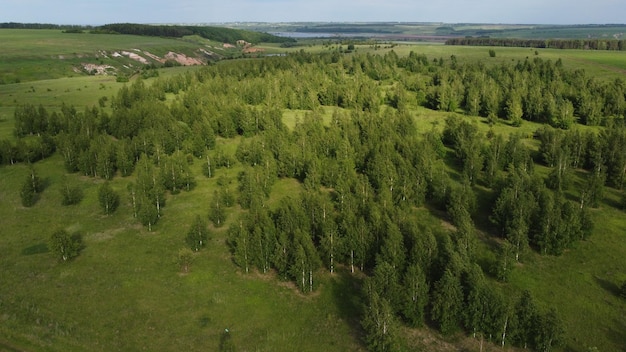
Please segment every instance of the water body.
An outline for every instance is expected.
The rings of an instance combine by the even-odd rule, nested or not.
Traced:
[[[270,34],[282,37],[288,37],[297,39],[320,38],[329,38],[340,37],[344,37],[347,35],[332,33],[327,33],[307,32],[270,32]]]

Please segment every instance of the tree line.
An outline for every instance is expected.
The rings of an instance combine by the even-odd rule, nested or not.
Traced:
[[[495,38],[481,37],[450,38],[444,43],[447,45],[484,46],[516,47],[537,48],[567,49],[596,50],[622,51],[626,50],[626,40],[610,39],[532,39],[510,38]]]
[[[241,39],[251,43],[282,43],[295,42],[294,38],[280,37],[266,33],[257,32],[228,28],[223,27],[203,26],[158,25],[151,25],[128,23],[116,23],[101,26],[94,29],[94,33],[108,33],[138,35],[180,38],[192,35],[198,35],[206,39],[228,43],[234,43]]]
[[[64,25],[41,23],[30,23],[8,22],[0,23],[0,28],[13,29],[53,29],[74,30],[78,30],[89,29],[93,28],[92,26],[82,25]]]

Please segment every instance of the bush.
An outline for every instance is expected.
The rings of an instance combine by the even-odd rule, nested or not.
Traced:
[[[626,299],[626,280],[622,285],[620,289],[620,294],[622,298]]]
[[[103,210],[104,214],[108,215],[113,213],[119,205],[120,199],[119,195],[113,190],[108,182],[104,182],[100,187],[98,191],[98,196],[100,204]]]
[[[31,167],[30,171],[23,183],[20,192],[21,199],[23,207],[30,207],[34,205],[37,200],[37,195],[43,190],[43,186],[41,181],[35,169]]]
[[[496,57],[496,53],[495,50],[491,49],[489,51],[489,56],[493,58],[494,57]]]
[[[50,238],[48,246],[51,252],[56,256],[65,261],[69,260],[77,256],[82,248],[82,240],[79,234],[71,235],[62,229],[54,232]]]
[[[78,204],[82,200],[83,196],[83,192],[79,185],[73,185],[65,183],[60,190],[62,198],[62,202],[61,202],[63,206]]]

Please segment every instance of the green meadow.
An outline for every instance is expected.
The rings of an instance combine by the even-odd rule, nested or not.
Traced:
[[[28,172],[27,165],[0,166],[0,250],[0,350],[14,351],[137,351],[219,351],[229,338],[236,351],[364,351],[365,347],[358,316],[362,310],[361,277],[342,267],[332,275],[320,269],[321,283],[315,294],[302,295],[292,283],[284,282],[272,275],[244,274],[233,262],[226,241],[226,229],[242,210],[237,205],[228,209],[226,226],[213,228],[206,248],[194,254],[190,273],[182,273],[176,261],[190,223],[196,215],[207,216],[208,204],[221,177],[234,189],[241,166],[218,170],[215,178],[202,177],[201,160],[196,159],[191,167],[198,184],[193,191],[167,196],[163,217],[151,233],[133,217],[127,186],[135,177],[116,177],[111,185],[121,196],[121,205],[113,215],[103,216],[96,193],[102,180],[66,173],[59,153],[33,165],[46,186],[34,208],[21,206],[19,189]],[[626,351],[626,301],[618,296],[619,287],[626,279],[626,216],[618,207],[623,192],[608,188],[604,201],[592,211],[595,227],[593,235],[558,257],[530,253],[525,262],[514,269],[510,281],[511,291],[528,288],[544,308],[556,307],[566,327],[564,351]],[[34,104],[57,110],[63,103],[80,108],[96,105],[101,97],[111,97],[124,85],[111,76],[89,76],[71,71],[71,66],[84,60],[98,61],[96,52],[137,48],[161,55],[169,51],[193,52],[199,45],[193,41],[120,35],[66,34],[50,30],[0,30],[0,80],[6,84],[0,84],[0,139],[13,137],[13,111],[20,104]],[[413,51],[425,54],[430,60],[455,55],[460,62],[479,61],[494,65],[536,58],[561,60],[567,68],[582,69],[600,80],[626,79],[626,52],[608,52],[546,49],[495,48],[496,58],[489,57],[487,47],[464,47],[412,43],[356,44],[356,53],[383,54],[391,49],[401,56]],[[429,330],[407,331],[408,350],[440,351],[479,350],[479,341],[458,335],[444,338]],[[69,263],[61,263],[48,251],[47,239],[56,228],[82,235],[84,247],[79,256]],[[419,130],[442,129],[447,114],[420,107],[411,110]],[[540,125],[526,121],[517,129],[502,122],[490,127],[484,118],[466,117],[474,120],[483,132],[510,133],[519,132],[529,137]],[[61,206],[60,186],[64,180],[80,185],[85,195],[79,205]],[[300,192],[303,186],[292,179],[282,179],[273,186],[270,206],[275,206],[283,197]],[[303,50],[320,53],[348,44],[313,44],[288,49],[272,45],[259,46],[271,54]],[[441,220],[422,207],[415,212],[427,227],[441,226]],[[286,110],[282,116],[286,125],[292,129],[298,119],[306,118],[307,111]],[[217,141],[227,153],[234,155],[238,139]],[[161,78],[197,68],[179,67],[159,70]],[[323,108],[324,121],[329,121],[335,108]],[[584,175],[576,174],[574,182],[581,185]],[[503,350],[497,346],[485,346],[485,350]],[[575,190],[568,196],[579,197]]]

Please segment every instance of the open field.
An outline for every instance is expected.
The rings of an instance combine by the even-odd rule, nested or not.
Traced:
[[[120,207],[112,216],[102,216],[96,193],[102,180],[64,173],[62,157],[58,154],[34,165],[47,187],[33,208],[21,207],[19,188],[28,171],[26,165],[0,166],[0,214],[4,214],[0,235],[0,350],[56,351],[69,350],[111,351],[116,350],[219,351],[227,328],[237,351],[364,351],[363,334],[358,319],[363,303],[360,294],[361,277],[341,268],[336,274],[320,273],[321,288],[312,295],[301,295],[293,284],[255,273],[245,275],[232,261],[226,241],[226,228],[242,210],[237,206],[227,209],[228,219],[224,228],[212,228],[207,248],[195,254],[190,273],[182,275],[176,262],[177,251],[185,246],[184,237],[195,215],[207,216],[209,201],[221,175],[235,184],[241,166],[219,170],[216,178],[208,179],[201,175],[201,162],[197,159],[191,167],[198,183],[195,190],[168,197],[165,215],[151,233],[134,219],[126,187],[135,177],[116,177],[111,183],[123,198]],[[510,292],[529,289],[543,308],[556,306],[567,330],[565,351],[586,352],[591,346],[603,351],[626,350],[626,302],[617,295],[618,286],[626,280],[626,216],[617,207],[623,192],[607,188],[606,198],[593,214],[596,226],[593,236],[557,258],[530,253],[525,263],[516,267],[510,280]],[[9,41],[5,50],[16,57],[33,57],[29,72],[19,74],[35,81],[0,85],[0,139],[12,138],[14,108],[20,104],[40,104],[53,110],[64,103],[81,107],[95,105],[102,96],[112,97],[123,84],[108,76],[66,75],[58,55],[92,55],[98,50],[120,50],[140,46],[157,54],[173,48],[192,51],[197,45],[169,39],[110,35],[62,34],[57,31],[36,31],[42,42],[55,42],[43,46],[40,57],[33,53],[35,47]],[[460,62],[477,61],[493,64],[538,58],[554,60],[561,59],[567,68],[580,68],[601,80],[626,79],[626,52],[575,51],[544,49],[496,48],[496,58],[489,58],[489,48],[400,43],[380,45],[356,44],[357,53],[383,54],[392,49],[401,56],[413,51],[425,54],[430,60],[455,55]],[[51,231],[59,228],[81,234],[86,247],[72,263],[60,263],[48,252],[46,243]],[[478,350],[478,341],[454,336],[444,343],[428,345],[435,333],[406,329],[410,342],[428,351],[453,351],[462,345],[469,350]],[[437,112],[421,107],[411,107],[418,130],[443,129],[444,119],[452,113]],[[491,128],[482,117],[466,117],[475,121],[482,132],[510,133],[519,132],[528,137],[541,125],[526,121],[517,129],[500,122]],[[80,205],[62,207],[59,187],[64,177],[80,185],[85,195]],[[276,206],[284,196],[298,193],[303,185],[292,179],[283,179],[274,185],[269,206]],[[306,50],[314,52],[337,50],[320,44],[289,49],[267,44],[267,53]],[[424,226],[436,228],[443,221],[423,207],[414,211]],[[55,39],[65,36],[103,38],[72,49]],[[301,110],[284,110],[283,120],[290,129],[308,112]],[[239,139],[217,140],[228,154],[234,154]],[[7,77],[21,64],[1,62],[0,77]],[[50,62],[52,77],[35,70],[38,62]],[[178,67],[160,70],[161,77],[197,68]],[[324,121],[329,122],[335,107],[323,107]],[[577,173],[574,183],[581,184],[584,176]],[[547,168],[538,167],[538,174],[547,174]],[[528,139],[527,143],[536,147],[536,141]],[[577,189],[568,195],[578,197]],[[598,127],[577,127],[586,130]]]

